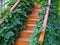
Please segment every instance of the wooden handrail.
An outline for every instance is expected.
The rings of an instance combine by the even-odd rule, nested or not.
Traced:
[[[10,10],[11,11],[13,11],[19,3],[21,0],[18,0]]]
[[[17,0],[17,1],[10,10],[10,12],[14,10],[21,0]],[[7,14],[2,18],[5,19],[6,19],[8,14]],[[0,21],[0,26],[3,22],[4,21]]]
[[[48,0],[48,6],[46,12],[44,19],[43,26],[42,24],[43,28],[43,32],[41,32],[40,37],[40,45],[44,44],[43,43],[45,34],[47,22],[48,21],[48,17],[50,9],[51,0]]]

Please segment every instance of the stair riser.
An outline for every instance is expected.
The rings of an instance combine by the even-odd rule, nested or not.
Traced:
[[[27,20],[26,24],[35,24],[36,26],[37,21],[33,20]]]
[[[34,12],[32,13],[34,14],[29,15],[29,19],[39,19],[38,13]]]
[[[15,44],[16,45],[29,45],[29,42],[27,41],[23,41],[17,40]]]
[[[27,26],[25,30],[33,30],[32,26]]]
[[[29,19],[39,19],[39,17],[37,16],[30,16]]]
[[[32,33],[29,33],[21,32],[19,38],[30,38]]]
[[[32,13],[34,14],[30,14],[29,17],[32,16],[38,17],[38,13],[34,12]]]
[[[32,11],[35,13],[41,12],[41,10],[40,9],[36,9]]]

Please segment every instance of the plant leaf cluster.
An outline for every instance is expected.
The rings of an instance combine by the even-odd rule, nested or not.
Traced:
[[[43,45],[60,45],[60,13],[58,12],[60,12],[59,8],[60,10],[60,4],[59,6],[60,2],[59,0],[52,0],[51,3],[50,11],[49,14],[47,26],[44,40]],[[47,4],[47,0],[45,0],[41,2],[42,6],[41,4],[42,8],[41,6],[42,11],[39,13],[40,20],[36,23],[38,24],[33,28],[34,30],[34,34],[32,34],[30,41],[30,45],[40,45],[39,38],[40,38],[40,34],[43,28],[42,25],[44,18],[44,17],[46,13],[46,8],[48,5]],[[45,6],[45,4],[46,4],[46,5]]]
[[[10,8],[16,3],[17,0],[10,0],[10,1],[8,1],[6,4],[8,4],[8,6],[5,11],[5,10],[1,13],[2,14],[0,18],[0,21],[3,21],[2,25],[0,25],[0,45],[14,45],[15,42],[18,36],[19,36],[21,30],[22,31],[23,29],[25,29],[26,26],[26,23],[25,22],[26,22],[26,20],[28,18],[28,15],[31,13],[34,6],[34,4],[32,0],[23,0],[17,5],[17,7],[14,9],[14,11],[11,12],[9,12]],[[5,19],[2,18],[3,16],[5,16],[6,13],[8,13],[8,15],[7,15],[8,17]],[[10,7],[10,8],[9,7]],[[9,8],[9,9],[8,9]],[[6,11],[6,12],[5,12]]]

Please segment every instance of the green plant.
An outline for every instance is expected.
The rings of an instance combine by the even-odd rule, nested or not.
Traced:
[[[40,33],[42,30],[42,25],[45,14],[46,10],[46,3],[45,5],[46,1],[42,1],[40,4],[40,5],[42,9],[42,10],[39,14],[40,19],[39,20],[37,23],[37,24],[34,28],[33,26],[34,34],[32,34],[30,41],[30,45],[40,45],[39,41]]]
[[[3,4],[4,6],[7,5],[7,7],[2,10],[0,17],[1,18],[7,14],[8,13],[9,13],[11,7],[15,4],[17,0],[10,0],[8,1]]]
[[[25,24],[26,19],[28,18],[28,15],[32,12],[32,8],[34,7],[34,4],[32,0],[23,0],[19,3],[19,5],[17,5],[17,7],[14,9],[14,11],[11,12],[9,11],[11,7],[16,3],[17,0],[10,0],[10,1],[8,1],[6,4],[8,4],[8,6],[5,11],[5,10],[1,13],[2,14],[0,18],[0,21],[3,21],[2,25],[0,25],[0,45],[14,45],[14,43],[17,38],[19,36],[20,31],[22,31],[25,28],[26,24]],[[5,19],[2,18],[3,16],[5,16],[6,13],[8,13],[8,15],[7,15],[8,17]],[[10,8],[9,7],[10,7]],[[8,8],[8,9],[7,9]]]
[[[58,12],[60,12],[59,8],[60,10],[60,4],[59,6],[60,2],[59,0],[52,0],[51,3],[51,5],[49,15],[47,27],[46,31],[43,45],[60,45],[60,13]],[[42,25],[45,14],[47,5],[47,0],[45,0],[41,2],[42,6],[41,10],[42,8],[42,12],[39,13],[40,19],[37,24],[33,29],[34,29],[34,33],[31,37],[30,41],[30,45],[40,45],[39,41],[40,35],[41,30],[42,32]],[[46,4],[46,5],[45,6],[45,4]]]

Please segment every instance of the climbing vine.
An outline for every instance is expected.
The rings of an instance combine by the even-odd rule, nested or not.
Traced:
[[[59,6],[60,2],[59,0],[51,0],[51,5],[49,14],[47,26],[45,36],[43,45],[60,45],[60,12],[59,14],[60,10],[60,4]],[[34,30],[34,34],[32,34],[30,41],[30,45],[40,45],[39,38],[40,38],[40,34],[42,31],[42,25],[44,18],[44,17],[46,13],[46,8],[48,5],[47,4],[47,0],[43,0],[45,1],[41,1],[40,4],[42,7],[41,8],[42,10],[39,14],[40,19],[37,23],[37,25],[33,28]]]
[[[14,45],[15,40],[16,40],[19,35],[20,31],[22,31],[25,27],[26,26],[25,22],[28,17],[29,14],[31,13],[34,6],[33,0],[21,0],[21,1],[17,6],[12,12],[9,11],[11,7],[15,4],[17,0],[10,0],[6,3],[4,3],[8,5],[8,7],[2,11],[1,16],[0,14],[1,18],[0,16],[0,21],[4,21],[3,22],[0,26],[0,45]],[[7,13],[8,15],[6,16],[9,16],[5,19],[3,19],[3,15],[4,17]]]

